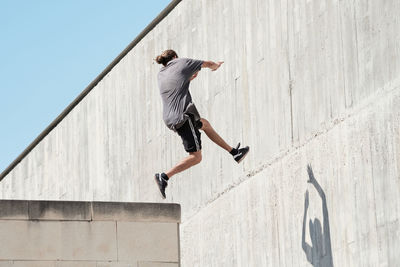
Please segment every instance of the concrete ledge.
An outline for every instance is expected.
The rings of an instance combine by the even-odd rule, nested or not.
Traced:
[[[0,200],[0,220],[7,219],[14,220],[19,219],[24,220],[28,220],[29,218],[29,201],[25,201],[5,200]]]
[[[143,262],[144,266],[177,267],[179,263],[179,240],[180,204],[142,203],[55,201],[0,200],[0,267],[71,267],[138,267],[139,262]]]
[[[80,220],[90,221],[92,217],[91,210],[91,202],[61,201],[29,201],[29,220],[67,220],[82,221]],[[1,207],[1,201],[0,204]]]
[[[93,220],[108,220],[129,221],[146,221],[169,222],[180,222],[181,212],[180,204],[147,203],[129,203],[107,202],[93,202]]]
[[[87,202],[65,201],[36,201],[14,200],[0,200],[0,220],[41,220],[74,221],[140,221],[171,222],[180,223],[181,209],[179,204],[145,203],[108,202]]]
[[[158,262],[140,262],[136,263],[136,262],[132,263],[124,262],[113,262],[109,261],[107,262],[85,261],[0,261],[0,267],[72,267],[70,266],[77,267],[178,267],[180,263]]]

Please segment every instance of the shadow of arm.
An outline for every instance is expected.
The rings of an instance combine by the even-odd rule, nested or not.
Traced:
[[[308,244],[307,244],[305,240],[306,224],[307,213],[309,201],[308,190],[305,195],[304,213],[303,218],[302,238],[302,247],[306,255],[308,261],[311,262],[312,260],[312,247]]]
[[[326,196],[323,190],[320,185],[315,178],[312,169],[310,165],[308,165],[307,168],[308,173],[310,178],[309,182],[312,183],[321,198],[322,202],[323,220],[323,230],[324,242],[325,254],[332,255],[331,246],[330,233],[329,218],[327,206]]]

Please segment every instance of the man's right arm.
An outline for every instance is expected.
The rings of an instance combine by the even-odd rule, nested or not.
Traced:
[[[224,62],[223,61],[221,62],[205,61],[204,61],[201,67],[204,68],[208,68],[212,70],[213,71],[217,70]]]

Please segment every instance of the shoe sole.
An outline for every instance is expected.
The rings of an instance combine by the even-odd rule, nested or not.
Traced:
[[[238,164],[242,162],[245,157],[246,157],[250,150],[250,147],[249,150],[245,153],[247,154],[244,154],[242,158],[238,161],[237,162]]]
[[[154,180],[156,184],[159,189],[160,196],[164,199],[166,199],[165,195],[164,197],[161,191],[160,184],[159,186],[158,180],[156,175],[154,175]]]

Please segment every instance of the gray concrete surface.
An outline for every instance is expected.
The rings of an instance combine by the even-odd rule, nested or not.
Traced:
[[[178,202],[182,204],[181,246],[182,266],[400,266],[400,225],[399,220],[400,200],[399,161],[400,143],[399,133],[400,67],[400,1],[367,0],[363,1],[323,0],[293,1],[188,0],[181,3],[134,47],[44,140],[0,182],[0,197],[10,199],[39,199],[162,202],[152,179],[154,173],[168,168],[185,155],[179,137],[164,127],[156,77],[159,67],[151,60],[164,49],[174,48],[180,56],[226,61],[218,72],[203,70],[191,86],[192,94],[200,112],[228,142],[234,145],[239,141],[251,146],[251,153],[241,165],[236,165],[230,156],[215,146],[203,135],[203,163],[173,178],[167,190],[167,202]],[[308,164],[320,187],[319,191],[309,182]],[[305,193],[309,191],[309,208],[305,204]]]
[[[178,204],[126,203],[50,201],[34,201],[0,200],[0,266],[22,266],[81,267],[126,267],[153,266],[179,266],[179,236],[180,208]],[[117,212],[106,217],[102,216],[112,205]],[[164,216],[169,212],[169,217]]]

